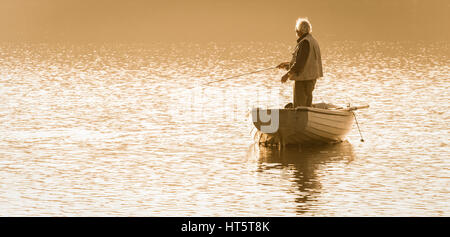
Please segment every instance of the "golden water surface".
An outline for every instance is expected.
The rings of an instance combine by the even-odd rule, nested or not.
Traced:
[[[253,145],[246,118],[247,109],[252,106],[279,107],[291,101],[292,83],[282,85],[279,81],[283,71],[271,70],[203,86],[207,82],[276,65],[289,59],[293,44],[250,42],[246,43],[102,44],[36,44],[2,43],[0,49],[0,214],[4,216],[294,216],[450,216],[449,110],[450,62],[449,42],[342,42],[321,42],[325,76],[317,82],[314,101],[357,105],[370,104],[370,108],[357,113],[365,141],[361,144],[356,126],[348,136],[348,141],[335,145],[280,150]]]

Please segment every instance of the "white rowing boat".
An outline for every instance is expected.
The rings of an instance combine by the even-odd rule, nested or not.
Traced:
[[[295,144],[305,144],[312,143],[316,144],[325,143],[334,143],[343,141],[352,127],[354,119],[354,115],[353,111],[364,108],[368,108],[370,106],[356,106],[343,108],[335,106],[331,104],[319,103],[321,104],[314,104],[313,107],[303,107],[279,109],[264,109],[256,108],[252,110],[252,121],[255,128],[252,135],[257,143],[264,144],[278,144],[282,145]]]

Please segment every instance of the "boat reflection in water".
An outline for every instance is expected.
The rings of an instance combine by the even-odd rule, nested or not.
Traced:
[[[270,173],[275,169],[287,170],[290,175],[287,177],[290,181],[294,181],[296,195],[295,201],[297,204],[297,214],[307,213],[322,191],[322,186],[320,180],[324,178],[321,174],[325,174],[328,168],[336,166],[341,162],[350,163],[355,157],[352,146],[347,140],[341,143],[318,146],[304,146],[300,149],[296,146],[290,146],[280,149],[275,146],[264,146],[256,144],[252,146],[254,156],[258,162],[258,172],[265,172]]]

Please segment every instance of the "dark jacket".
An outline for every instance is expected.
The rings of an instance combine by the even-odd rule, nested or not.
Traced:
[[[289,79],[299,81],[306,80],[313,80],[323,76],[322,64],[321,57],[320,49],[318,44],[311,34],[305,34],[297,40],[297,45],[293,54],[293,57],[290,63],[289,74],[293,75]]]

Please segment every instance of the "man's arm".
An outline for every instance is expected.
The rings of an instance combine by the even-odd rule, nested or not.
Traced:
[[[284,63],[280,63],[276,68],[281,69],[289,70],[289,66],[290,62],[282,62]]]

